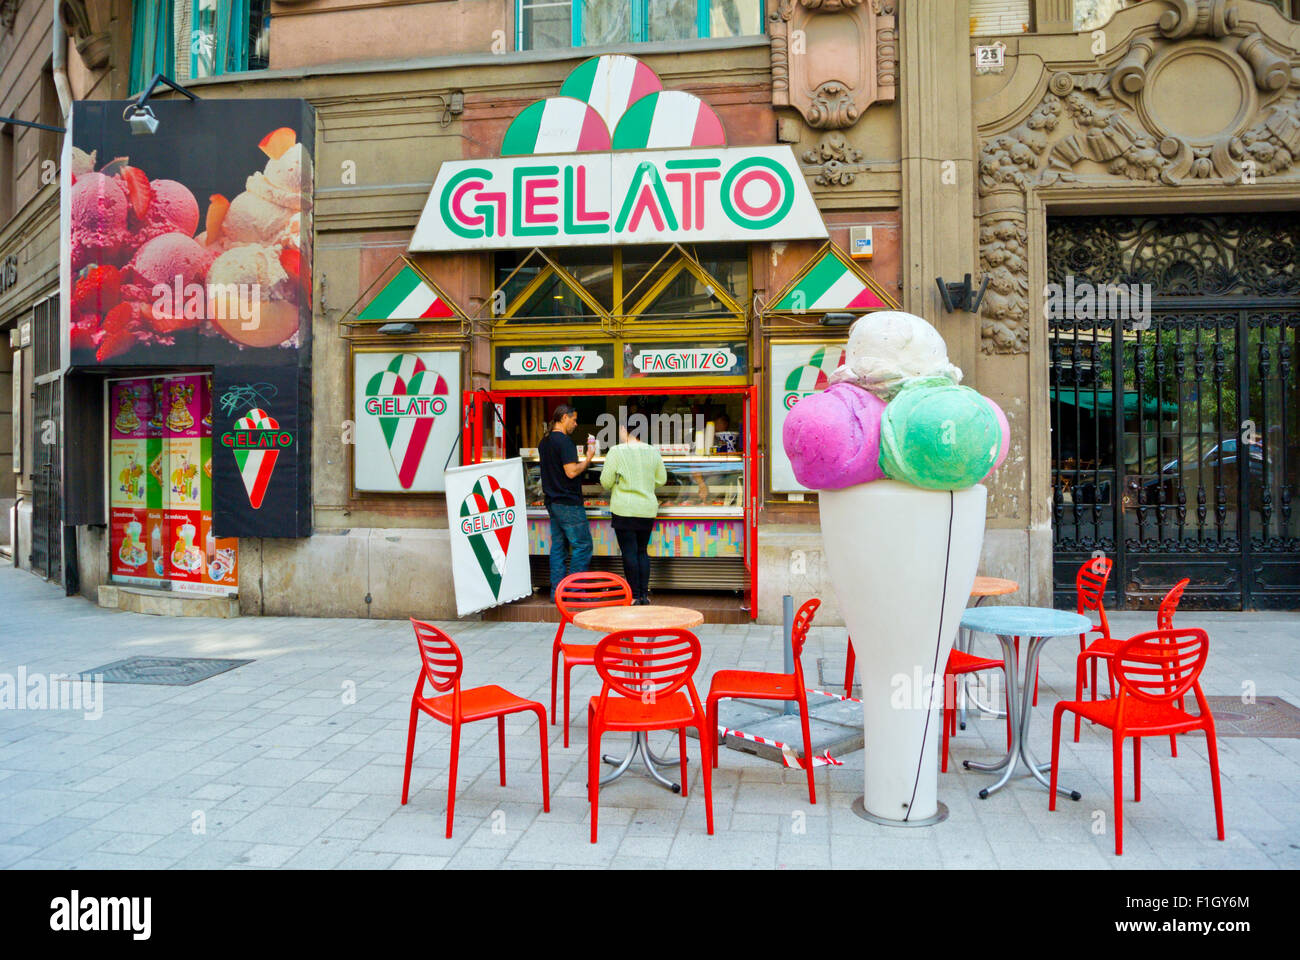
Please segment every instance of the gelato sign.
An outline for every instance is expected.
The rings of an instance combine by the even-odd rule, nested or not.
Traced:
[[[658,76],[643,62],[624,55],[604,55],[582,62],[562,83],[560,95],[533,102],[514,118],[502,139],[501,159],[454,161],[442,165],[409,247],[411,252],[681,242],[750,241],[825,238],[828,233],[789,146],[727,147],[723,122],[707,103],[684,91],[665,90]]]
[[[828,342],[772,343],[770,365],[771,377],[769,412],[772,438],[780,438],[783,434],[785,421],[790,411],[802,400],[829,387],[829,375],[843,364],[846,356],[844,344]],[[799,493],[809,489],[798,482],[783,444],[775,441],[770,451],[771,476],[770,487],[772,492]]]
[[[458,412],[452,412],[452,400],[459,395],[461,359],[460,350],[435,350],[412,352],[356,352],[353,357],[354,488],[359,492],[428,493],[444,490],[442,470],[460,427]]]
[[[527,596],[532,590],[530,574],[522,460],[515,458],[448,469],[444,474],[451,545],[452,569],[459,617]]]
[[[760,241],[827,237],[827,232],[789,146],[639,152],[575,157],[543,157],[444,162],[408,249],[412,251],[432,251],[676,242]]]

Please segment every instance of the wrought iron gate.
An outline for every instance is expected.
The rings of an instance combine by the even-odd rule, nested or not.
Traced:
[[[59,379],[59,302],[57,296],[39,304],[33,309],[34,395],[32,434],[33,467],[32,528],[30,555],[30,568],[48,580],[62,581],[63,530],[61,492],[61,383]]]
[[[1297,338],[1300,331],[1300,218],[1290,214],[1210,217],[1062,218],[1048,222],[1049,330],[1055,587],[1057,604],[1072,606],[1078,565],[1099,553],[1114,559],[1109,602],[1117,606],[1152,607],[1176,581],[1191,578],[1183,604],[1214,609],[1300,608],[1300,521],[1292,511],[1300,473],[1300,378],[1297,374]]]

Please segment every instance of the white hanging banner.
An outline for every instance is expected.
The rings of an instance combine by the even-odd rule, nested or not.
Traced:
[[[513,458],[447,469],[444,474],[451,545],[452,565],[458,617],[529,596],[532,591],[529,562],[524,477],[521,458]]]

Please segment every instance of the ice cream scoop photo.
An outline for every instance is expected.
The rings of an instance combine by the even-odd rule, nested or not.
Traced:
[[[1010,438],[1008,420],[996,403],[960,383],[963,373],[949,361],[946,344],[936,329],[920,316],[884,310],[862,316],[851,328],[843,365],[832,373],[828,389],[802,398],[785,419],[782,442],[798,482],[818,493],[823,546],[831,583],[855,649],[862,690],[864,733],[864,793],[855,811],[868,820],[891,825],[927,825],[947,817],[937,797],[941,678],[978,568],[984,536],[987,490],[980,484],[1005,460]],[[917,690],[913,677],[929,678]],[[909,693],[900,704],[898,690]]]

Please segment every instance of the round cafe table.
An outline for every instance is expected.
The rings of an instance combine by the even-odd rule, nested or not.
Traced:
[[[580,628],[607,634],[622,630],[654,631],[658,630],[681,629],[689,630],[703,623],[705,617],[698,611],[687,608],[667,606],[644,605],[600,607],[582,612],[574,616],[573,623]],[[680,785],[658,773],[657,766],[676,766],[680,760],[660,757],[651,750],[646,732],[636,731],[626,756],[621,758],[605,756],[601,759],[617,768],[599,782],[604,785],[616,780],[626,772],[638,754],[652,779],[676,793],[680,793]]]
[[[1019,761],[1023,760],[1033,777],[1050,789],[1050,781],[1043,775],[1051,764],[1040,764],[1029,749],[1028,736],[1033,688],[1042,646],[1050,637],[1076,635],[1091,628],[1091,622],[1080,614],[1055,609],[1017,606],[968,607],[959,625],[972,632],[992,633],[997,636],[1003,648],[1012,740],[1006,755],[999,761],[990,764],[962,761],[967,769],[991,773],[1002,771],[1000,779],[992,786],[979,790],[979,798],[985,799],[1008,782]],[[1013,637],[1028,637],[1023,690],[1017,687],[1019,671]],[[1058,792],[1077,801],[1082,796],[1079,792],[1058,786]]]
[[[1018,582],[1008,579],[992,577],[977,576],[969,595],[975,600],[973,606],[978,607],[989,597],[1008,595],[1019,590]],[[967,699],[984,713],[1000,719],[1006,716],[1004,712],[981,702],[970,690],[972,675],[968,674],[963,677],[964,696],[959,699],[958,716],[961,730],[966,729],[966,705]],[[970,654],[972,636],[970,631],[959,627],[957,649]]]

